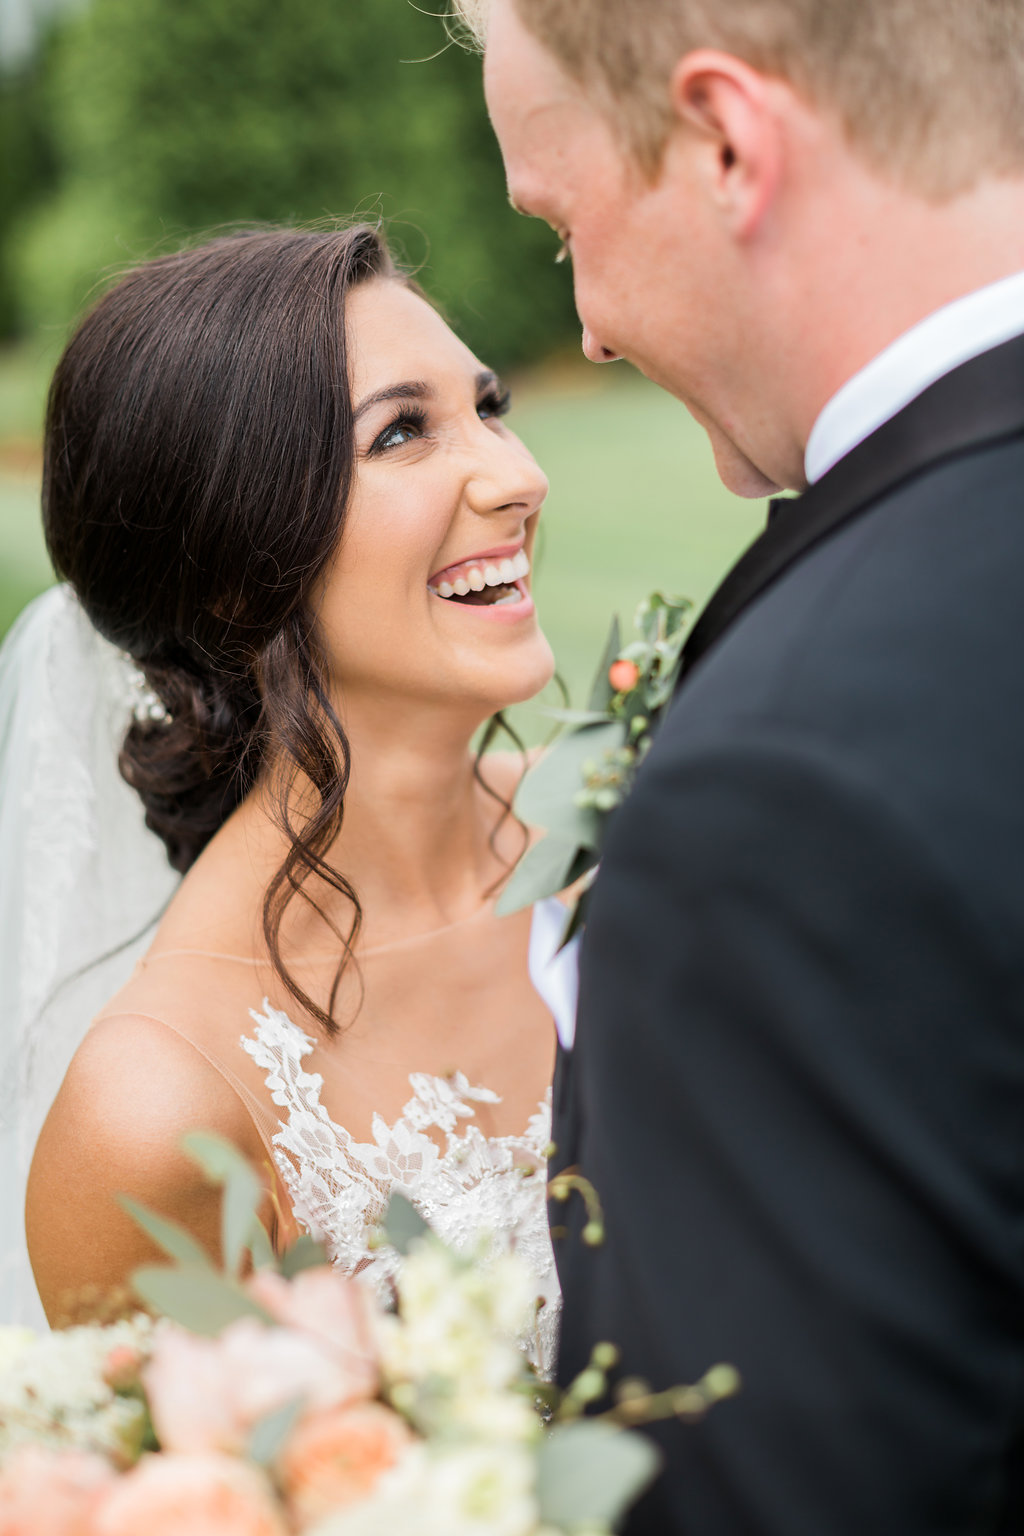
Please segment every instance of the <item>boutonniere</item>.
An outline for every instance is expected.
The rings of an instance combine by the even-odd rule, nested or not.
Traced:
[[[635,620],[637,638],[622,647],[618,618],[614,619],[586,710],[547,710],[564,729],[523,778],[513,803],[517,816],[528,825],[545,829],[545,835],[528,850],[515,868],[496,906],[499,914],[510,914],[540,899],[573,888],[575,898],[568,909],[564,945],[584,921],[587,894],[601,856],[609,820],[631,791],[637,770],[649,750],[678,676],[691,603],[686,598],[671,598],[656,592],[639,604]]]

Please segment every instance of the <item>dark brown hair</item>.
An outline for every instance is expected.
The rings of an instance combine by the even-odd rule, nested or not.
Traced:
[[[330,702],[325,659],[317,642],[309,599],[339,540],[353,473],[352,409],[347,375],[344,320],[345,294],[367,279],[401,280],[377,230],[358,226],[330,232],[268,230],[229,236],[144,264],[121,278],[81,324],[59,363],[50,392],[46,427],[43,505],[47,543],[57,574],[71,583],[96,629],[136,660],[170,717],[131,725],[121,754],[121,773],[144,800],[147,825],[164,840],[172,867],[184,873],[269,764],[285,769],[275,777],[277,815],[291,846],[265,895],[262,927],[274,967],[293,996],[330,1033],[341,965],[326,1009],[301,990],[282,962],[278,935],[287,905],[314,875],[352,903],[353,923],[341,940],[343,965],[362,918],[355,890],[326,859],[341,826],[350,762],[348,741]],[[315,792],[314,809],[300,827],[289,809],[291,788],[301,773]]]

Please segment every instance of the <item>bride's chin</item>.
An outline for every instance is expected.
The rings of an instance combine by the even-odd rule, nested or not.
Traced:
[[[472,699],[477,710],[486,718],[507,708],[530,701],[543,691],[555,675],[555,661],[548,642],[539,632],[527,653],[523,647],[518,655],[490,658],[464,676],[464,687],[460,694],[462,703]]]
[[[556,670],[554,657],[550,645],[539,629],[529,657],[517,658],[518,665],[509,665],[507,673],[501,680],[505,684],[503,701],[495,705],[496,710],[527,702],[537,696],[551,682]]]

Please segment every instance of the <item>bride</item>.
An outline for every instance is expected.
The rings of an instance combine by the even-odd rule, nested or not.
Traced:
[[[470,751],[480,724],[549,681],[553,662],[530,599],[529,565],[547,481],[503,419],[508,395],[393,264],[376,231],[358,226],[339,233],[269,231],[222,239],[133,270],[96,306],[67,347],[51,389],[45,450],[44,517],[50,553],[66,587],[46,597],[64,628],[87,621],[139,671],[119,769],[145,809],[147,860],[159,838],[178,881],[143,955],[82,1037],[38,1138],[27,1189],[27,1238],[38,1290],[51,1322],[73,1316],[81,1297],[120,1286],[153,1249],[117,1203],[124,1193],[185,1224],[216,1252],[219,1198],[179,1146],[190,1127],[217,1130],[266,1170],[265,1220],[279,1248],[304,1229],[323,1237],[335,1263],[385,1284],[397,1258],[369,1241],[392,1187],[400,1186],[442,1235],[464,1245],[486,1231],[518,1246],[534,1267],[542,1306],[535,1353],[549,1359],[558,1302],[543,1202],[554,1035],[551,1012],[529,978],[554,951],[558,920],[550,910],[497,918],[493,902],[527,835],[510,811],[519,759]],[[87,894],[75,917],[88,926],[103,898]],[[32,1028],[36,1056],[53,1054],[38,1017]],[[134,905],[135,928],[153,915]]]

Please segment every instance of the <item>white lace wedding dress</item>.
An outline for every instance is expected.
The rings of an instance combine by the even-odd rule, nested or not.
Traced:
[[[5,1092],[0,1119],[0,1243],[0,1323],[44,1324],[25,1253],[21,1208],[28,1164],[38,1129],[88,1021],[129,975],[176,884],[157,839],[145,829],[140,804],[118,775],[117,750],[132,712],[149,708],[125,660],[94,633],[67,588],[55,588],[31,605],[0,652],[0,987],[7,1003],[3,1056]],[[550,1101],[540,1104],[519,1135],[486,1138],[475,1123],[475,1106],[496,1102],[495,1093],[456,1074],[445,1079],[414,1072],[409,1076],[410,1098],[393,1123],[374,1117],[371,1142],[359,1143],[331,1119],[320,1100],[321,1076],[308,1068],[315,1042],[280,1012],[265,1006],[241,1046],[260,1069],[277,1113],[270,1140],[275,1162],[300,1222],[324,1239],[335,1263],[386,1288],[398,1258],[370,1246],[370,1232],[395,1187],[403,1190],[444,1239],[468,1248],[485,1232],[494,1243],[516,1247],[532,1267],[543,1302],[529,1352],[543,1369],[553,1361],[559,1294],[546,1221],[544,1150],[550,1138]],[[530,976],[561,1025],[575,1013],[575,954],[556,949],[565,914],[556,902],[543,902],[532,913]]]
[[[488,1252],[514,1247],[534,1273],[540,1305],[534,1330],[522,1342],[540,1371],[549,1373],[554,1363],[560,1302],[546,1212],[546,1150],[551,1134],[550,1090],[520,1136],[485,1137],[474,1122],[474,1104],[497,1104],[499,1096],[485,1087],[471,1085],[461,1072],[446,1078],[415,1072],[409,1075],[411,1097],[390,1125],[378,1114],[373,1117],[371,1142],[359,1142],[331,1118],[321,1101],[323,1077],[303,1066],[317,1043],[282,1012],[267,1005],[254,1014],[255,1032],[240,1043],[266,1075],[266,1085],[281,1114],[280,1129],[272,1136],[276,1163],[300,1225],[324,1242],[333,1261],[348,1274],[365,1274],[386,1302],[401,1259],[393,1248],[373,1246],[372,1239],[394,1190],[403,1192],[442,1239],[463,1252],[478,1252],[482,1236]]]

